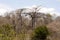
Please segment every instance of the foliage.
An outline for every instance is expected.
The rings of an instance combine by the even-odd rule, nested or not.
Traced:
[[[13,39],[13,38],[15,35],[15,31],[13,30],[13,26],[12,26],[9,24],[5,24],[1,26],[0,27],[0,39],[3,40],[9,40]]]
[[[24,12],[25,9],[19,9],[20,10],[12,11],[13,12],[7,13],[6,16],[4,15],[4,17],[2,16],[2,17],[0,17],[0,40],[13,40],[14,39],[14,40],[24,40],[27,36],[26,35],[27,33],[30,34],[31,33],[30,30],[32,30],[33,27],[31,26],[35,24],[35,26],[37,27],[37,26],[41,26],[41,25],[47,25],[48,23],[52,22],[52,19],[51,18],[52,16],[50,14],[43,14],[43,13],[39,13],[39,14],[35,15],[35,12],[30,12],[29,15],[26,16]],[[44,36],[44,35],[47,35],[47,33],[46,32],[48,32],[48,31],[46,31],[47,30],[47,28],[44,29],[44,28],[41,28],[41,29],[40,28],[35,29],[36,31],[34,31],[34,36],[35,34],[43,36],[42,35]],[[39,18],[34,18],[34,17],[41,16]],[[38,9],[36,8],[35,10]],[[37,14],[38,12],[36,12]],[[22,13],[24,13],[24,15]],[[32,13],[34,13],[33,15]],[[40,32],[38,30],[40,30]],[[30,14],[31,13],[31,15]],[[39,15],[39,14],[41,14]],[[27,16],[29,16],[27,17]],[[33,19],[32,18],[33,17]],[[10,24],[12,24],[10,25]],[[14,25],[12,26],[12,25]],[[44,31],[44,30],[46,30]],[[39,34],[39,33],[41,33]],[[37,20],[36,19],[37,19]],[[35,20],[36,20],[36,21]],[[8,23],[8,24],[7,24]],[[35,27],[34,27],[35,28]],[[35,33],[36,32],[36,33]],[[29,35],[28,35],[29,36]],[[17,37],[16,37],[17,36]]]
[[[49,35],[49,32],[46,26],[42,26],[38,27],[34,30],[32,35],[33,35],[31,38],[31,40],[46,40],[48,35]]]

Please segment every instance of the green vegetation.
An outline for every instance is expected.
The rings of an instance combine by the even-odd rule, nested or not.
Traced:
[[[38,11],[37,10],[38,8],[35,9],[37,12],[31,12],[29,14],[24,13],[24,11],[25,9],[20,9],[15,11],[13,11],[11,13],[7,13],[7,15],[6,15],[4,17],[3,16],[0,16],[0,40],[30,40],[30,35],[33,32],[33,34],[31,38],[31,40],[45,40],[47,38],[48,35],[49,34],[48,29],[46,28],[46,26],[42,26],[42,25],[46,25],[52,22],[53,20],[52,20],[52,16],[50,14],[38,13]],[[34,31],[32,29],[35,29]],[[39,28],[38,26],[40,26]],[[16,12],[16,13],[15,13]],[[38,14],[37,13],[38,13]],[[24,14],[24,15],[23,14]],[[37,27],[38,27],[38,28]],[[36,28],[36,29],[35,28]]]
[[[49,32],[46,26],[41,26],[39,27],[34,30],[32,35],[33,35],[31,38],[31,40],[46,40],[48,35],[49,35]]]
[[[15,34],[15,31],[14,31],[12,26],[9,24],[5,24],[1,26],[0,27],[0,40],[12,40]]]

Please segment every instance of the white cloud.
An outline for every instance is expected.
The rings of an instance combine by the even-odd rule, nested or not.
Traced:
[[[60,16],[60,13],[55,10],[57,9],[53,8],[49,8],[40,6],[38,9],[40,10],[38,12],[46,13],[50,13],[52,15],[56,14],[56,16]],[[30,12],[34,10],[34,8],[39,7],[35,5],[31,6],[23,7],[25,8],[30,8],[26,10],[24,11],[26,12]],[[30,9],[32,10],[29,10]]]
[[[60,13],[55,10],[57,9],[53,8],[49,8],[40,6],[40,7],[37,9],[42,8],[38,11],[44,13],[49,13],[53,15],[54,14],[58,15],[59,17],[60,15]],[[0,3],[0,15],[4,15],[5,12],[8,12],[14,10],[14,9],[7,5],[3,4]],[[30,6],[22,7],[25,8],[30,8],[24,11],[30,12],[32,10],[28,10],[31,9],[35,10],[33,9],[38,6],[34,5],[32,7]]]
[[[55,10],[57,9],[53,8],[42,7],[39,11],[39,12],[46,13],[50,13],[52,15],[56,14],[56,16],[60,16],[60,13]]]
[[[54,8],[50,8],[42,7],[39,12],[47,13],[55,11],[55,9]]]
[[[0,3],[0,15],[4,15],[5,12],[9,12],[9,11],[13,10],[10,6],[3,4]]]
[[[55,10],[57,9],[53,8],[49,8],[40,6],[38,9],[40,10],[38,12],[46,13],[50,13],[52,15],[57,14],[55,15],[60,16],[60,13]],[[26,10],[24,11],[26,12],[30,12],[34,10],[34,8],[39,7],[35,5],[31,6],[33,7],[29,6],[23,8],[30,8]],[[32,10],[29,10],[30,9]]]

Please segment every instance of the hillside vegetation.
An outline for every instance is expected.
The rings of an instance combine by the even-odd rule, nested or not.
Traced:
[[[53,16],[48,13],[46,14],[37,11],[37,8],[34,9],[36,11],[33,11],[31,10],[31,12],[28,12],[28,8],[18,9],[19,10],[13,11],[9,13],[6,13],[6,15],[3,16],[0,16],[0,40],[59,40],[60,39],[60,19],[59,19],[60,17],[58,17],[56,19],[53,18]],[[27,11],[27,12],[26,11]],[[33,33],[34,32],[34,33]],[[32,34],[33,34],[33,35]],[[49,34],[49,35],[48,35]]]

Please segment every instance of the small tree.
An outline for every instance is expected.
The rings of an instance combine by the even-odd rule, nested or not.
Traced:
[[[33,34],[31,38],[31,40],[46,40],[49,33],[49,32],[46,26],[41,26],[37,28],[33,31]]]

